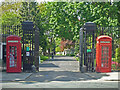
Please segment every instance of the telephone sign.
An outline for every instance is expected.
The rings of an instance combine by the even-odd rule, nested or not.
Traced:
[[[26,47],[26,51],[29,51],[29,47]]]
[[[92,50],[91,49],[87,49],[87,52],[92,52]]]

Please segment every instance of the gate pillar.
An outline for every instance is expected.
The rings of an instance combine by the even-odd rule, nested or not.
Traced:
[[[82,71],[83,63],[83,28],[81,28],[80,30],[79,37],[80,35],[80,40],[79,47],[80,45],[79,50],[79,54],[80,62],[79,60],[80,67],[80,71]]]
[[[35,48],[34,52],[35,62],[36,70],[39,71],[39,29],[37,27],[35,30]]]
[[[81,60],[80,64],[80,68],[81,72],[82,70],[86,70],[87,67],[87,71],[94,71],[94,62],[95,56],[94,58],[95,53],[94,55],[95,51],[94,52],[95,48],[94,50],[95,38],[94,40],[95,36],[94,33],[96,30],[96,24],[92,22],[86,22],[82,29],[80,29],[80,62]],[[88,51],[88,48],[91,52],[90,53],[86,52]],[[83,35],[84,37],[84,43],[83,40]],[[82,69],[82,68],[84,64],[84,68]],[[83,57],[84,54],[84,59]],[[84,72],[86,71],[82,71]]]

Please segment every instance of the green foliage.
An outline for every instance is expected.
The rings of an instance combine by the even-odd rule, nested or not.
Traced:
[[[50,58],[47,56],[40,55],[40,62],[43,63],[43,61],[44,61]]]
[[[106,2],[107,3],[101,2],[102,3],[98,2],[94,2],[96,3],[92,3],[91,10],[92,8],[91,12],[92,10],[92,18],[94,19],[93,22],[94,22],[98,25],[103,26],[117,26],[118,22],[117,20],[118,18],[117,14],[118,10],[118,8],[116,4],[117,3],[110,4],[112,3]]]
[[[66,56],[75,56],[75,54],[66,54]]]
[[[70,56],[70,54],[66,54],[66,56]]]
[[[61,38],[56,37],[55,39],[56,47],[55,51],[58,52],[62,51],[61,50],[60,46]]]
[[[101,26],[105,27],[108,26],[117,26],[118,24],[118,14],[117,14],[119,10],[118,9],[119,4],[118,3],[102,2],[73,2],[75,3],[71,2],[49,2],[45,4],[48,11],[49,25],[50,26],[49,29],[54,29],[53,35],[54,34],[58,34],[58,35],[59,38],[63,38],[71,40],[75,40],[76,41],[75,50],[76,50],[75,52],[76,54],[79,53],[79,42],[78,44],[79,36],[79,30],[84,24],[85,23],[89,21],[94,22],[98,25]],[[114,40],[118,38],[115,37],[119,34],[115,31],[113,32],[112,32],[114,35]],[[80,21],[78,20],[78,16],[80,17]],[[111,32],[107,32],[110,34],[112,33]],[[98,34],[99,36],[99,33]]]
[[[13,12],[4,12],[6,13],[2,14],[2,25],[8,25],[13,26],[11,25],[16,25],[20,24],[20,20],[18,19],[19,15]]]
[[[119,26],[120,17],[119,19],[120,11],[119,13],[120,2],[112,2],[114,3],[106,2],[47,2],[38,4],[37,2],[29,2],[31,3],[25,2],[12,3],[6,2],[8,3],[2,3],[1,8],[2,6],[3,11],[2,18],[2,24],[5,25],[15,25],[19,24],[19,23],[27,20],[32,21],[33,21],[35,25],[39,28],[40,32],[40,39],[39,37],[40,43],[41,48],[45,53],[46,49],[52,48],[55,45],[54,42],[55,39],[56,47],[57,47],[56,51],[59,51],[59,47],[61,38],[63,38],[71,40],[76,41],[75,49],[76,51],[76,55],[79,51],[79,31],[80,29],[84,24],[85,23],[89,21],[94,22],[98,25],[101,26],[105,27],[108,26]],[[108,32],[109,34],[113,33],[115,42],[116,45],[118,40],[117,38],[120,37],[120,31],[118,28],[119,32],[116,32],[115,30],[112,32]],[[52,37],[52,43],[50,43],[48,37]],[[120,56],[117,54],[116,58],[118,58]],[[120,49],[115,52],[119,53]],[[49,32],[49,35],[46,35],[47,32]],[[80,20],[78,20],[78,15],[80,18]]]
[[[19,14],[19,9],[20,9],[22,1],[21,3],[20,1],[22,0],[19,0],[19,2],[15,2],[10,1],[10,2],[7,0],[3,0],[5,1],[1,3],[3,4],[0,5],[1,10],[2,8],[2,13],[11,12],[13,12],[17,14],[18,12]]]
[[[56,47],[55,51],[58,52],[62,51],[60,50],[62,49],[58,46],[59,47]]]
[[[112,58],[112,62],[113,60],[115,63],[116,59],[117,58]],[[117,52],[117,49],[116,50]]]
[[[70,56],[75,56],[75,54],[70,54]]]
[[[119,64],[120,62],[120,47],[118,48],[116,48],[116,59]]]
[[[40,59],[44,61],[45,60],[49,59],[49,57],[47,56],[40,55]]]
[[[22,2],[22,7],[20,9],[20,13],[19,13],[21,17],[20,18],[22,24],[23,21],[27,21],[27,20],[35,22],[33,23],[36,24],[35,20],[37,12],[38,14],[39,12],[38,3],[36,2]]]
[[[79,61],[79,57],[75,57],[76,60]]]
[[[60,54],[55,54],[58,56],[64,56],[66,55]]]
[[[20,24],[20,18],[19,20],[20,14],[19,16],[19,11],[21,4],[21,2],[9,2],[6,0],[3,2],[2,3],[0,6],[0,7],[2,10],[2,18],[1,16],[2,20],[2,25],[8,25],[13,26],[11,25],[16,25]]]

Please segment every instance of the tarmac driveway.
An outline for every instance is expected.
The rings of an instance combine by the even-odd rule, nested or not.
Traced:
[[[2,76],[3,76],[2,81],[3,79],[2,86],[4,88],[118,88],[118,72],[102,73],[91,72],[81,73],[79,70],[79,62],[77,61],[72,57],[60,57],[56,56],[54,60],[49,60],[45,61],[41,64],[40,65],[40,71],[37,73],[19,73],[21,74],[15,73],[9,73],[9,74],[4,72]],[[11,80],[13,81],[15,82],[11,82]]]
[[[64,56],[58,56],[54,57],[53,61],[52,59],[45,61],[41,64],[40,65],[40,71],[73,71],[71,72],[75,71],[73,72],[79,72],[79,62],[75,60],[75,58],[74,57]]]
[[[58,81],[79,81],[92,80],[96,80],[102,77],[102,76],[106,76],[106,74],[102,74],[100,75],[99,73],[99,78],[96,74],[97,77],[91,77],[89,74],[85,73],[81,73],[79,70],[79,62],[75,60],[75,58],[74,57],[64,56],[56,56],[52,61],[52,59],[45,61],[41,64],[40,65],[40,72],[32,74],[29,78],[26,79],[26,81],[32,81],[43,82]]]

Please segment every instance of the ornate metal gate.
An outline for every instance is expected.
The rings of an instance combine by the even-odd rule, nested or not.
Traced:
[[[34,26],[33,22],[30,22],[26,21],[28,22],[24,22],[22,23],[23,35],[23,39],[22,37],[23,41],[23,51],[22,49],[23,53],[23,71],[31,71],[32,69],[33,62],[34,56],[34,40],[33,42],[34,36]]]
[[[88,71],[92,71],[93,73],[94,69],[94,65],[95,53],[95,46],[94,48],[95,40],[95,34],[94,36],[96,29],[96,25],[95,24],[91,22],[87,22],[83,27],[82,29],[81,27],[80,34],[80,70],[81,72]],[[83,39],[84,36],[84,41]],[[84,64],[84,68],[83,66]]]
[[[115,40],[120,37],[118,33],[119,33],[119,27],[99,27],[98,25],[98,27],[94,24],[96,23],[88,22],[80,29],[80,71],[83,72],[87,71],[92,72],[95,70],[95,64],[96,66],[95,62],[96,54],[96,50],[95,46],[96,48],[95,42],[96,44],[96,38],[101,35],[107,35],[111,37],[112,37],[112,55],[114,58],[115,49],[117,46],[118,45],[114,43],[117,43],[113,41],[117,41]],[[114,36],[117,34],[119,36]]]

